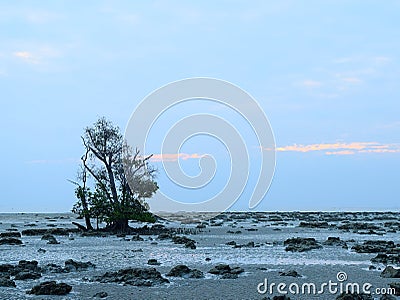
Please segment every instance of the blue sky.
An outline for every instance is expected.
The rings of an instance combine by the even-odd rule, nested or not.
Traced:
[[[212,77],[229,81],[249,92],[260,104],[268,117],[275,135],[277,150],[276,174],[268,194],[257,210],[332,210],[361,209],[398,210],[400,157],[400,62],[400,23],[399,19],[400,3],[396,1],[281,1],[4,1],[0,2],[0,38],[1,142],[0,154],[2,166],[0,212],[32,211],[69,211],[74,202],[73,186],[66,180],[75,178],[78,161],[82,153],[80,136],[84,127],[104,115],[124,128],[133,110],[147,94],[167,83],[189,77]],[[189,154],[219,151],[218,144],[195,139],[182,149]],[[182,161],[189,173],[195,170],[196,157]],[[246,199],[241,199],[233,208],[242,209],[246,207]],[[159,184],[168,184],[161,171]],[[187,195],[178,191],[173,196]]]

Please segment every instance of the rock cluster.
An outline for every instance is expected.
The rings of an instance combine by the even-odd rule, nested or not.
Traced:
[[[400,269],[395,268],[391,266],[387,266],[382,272],[380,276],[384,278],[400,278]]]
[[[294,270],[289,270],[291,271],[283,272],[279,272],[279,275],[282,276],[298,277],[302,277],[298,272]]]
[[[110,282],[122,283],[126,285],[141,286],[151,286],[159,284],[168,283],[168,279],[162,277],[160,272],[159,272],[154,268],[127,268],[114,272],[108,272],[101,276],[95,278],[96,281],[103,283],[112,283]]]
[[[173,277],[194,278],[203,278],[204,276],[203,272],[197,269],[191,269],[185,265],[177,265],[171,269],[169,273],[166,274],[166,276]]]
[[[302,252],[309,251],[315,249],[319,249],[323,247],[314,239],[316,238],[302,238],[298,237],[296,238],[290,238],[286,240],[285,239],[284,245],[286,246],[285,250],[287,251],[294,252]]]
[[[30,291],[27,292],[27,294],[42,295],[64,295],[69,294],[73,287],[65,283],[56,283],[56,281],[47,281],[33,287]]]
[[[349,248],[348,247],[346,242],[339,239],[341,238],[338,237],[328,237],[326,241],[322,243],[324,244],[322,245],[331,246],[337,246],[341,247],[345,249]]]
[[[371,262],[376,263],[381,263],[385,265],[390,264],[395,264],[400,265],[400,254],[394,254],[378,253],[375,257],[371,259]]]
[[[175,244],[184,244],[186,248],[195,249],[196,249],[196,242],[193,240],[184,236],[174,236],[173,235],[172,240]]]
[[[352,249],[358,253],[399,253],[400,255],[400,249],[399,245],[394,245],[396,244],[392,241],[378,240],[370,240],[366,241],[362,244],[357,244],[352,247]]]
[[[18,265],[4,264],[0,265],[0,286],[4,286],[15,287],[15,283],[13,280],[21,280],[36,279],[40,278],[42,270],[38,265],[38,261],[31,261],[21,260]],[[14,277],[12,281],[11,276]]]
[[[23,243],[20,239],[12,237],[5,237],[0,239],[0,245],[22,245]]]
[[[326,221],[320,222],[316,221],[313,221],[309,222],[301,222],[299,223],[299,227],[306,228],[329,228],[330,225]]]
[[[87,262],[83,262],[75,261],[71,259],[65,261],[65,267],[64,269],[68,272],[83,271],[89,269],[93,269],[96,267],[95,264],[94,264],[89,261]]]
[[[210,270],[207,272],[215,275],[219,275],[221,279],[234,279],[238,278],[238,274],[242,273],[245,271],[243,269],[239,267],[235,267],[231,268],[229,265],[225,264],[219,264],[215,266]]]

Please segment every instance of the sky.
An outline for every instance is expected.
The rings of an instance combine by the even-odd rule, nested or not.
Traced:
[[[256,209],[262,211],[291,210],[399,210],[400,130],[400,40],[399,1],[281,1],[0,1],[0,80],[1,102],[0,135],[1,185],[0,212],[69,212],[75,202],[74,187],[67,179],[75,179],[83,148],[80,137],[84,128],[95,122],[98,117],[105,116],[124,129],[136,107],[151,92],[171,82],[192,77],[212,77],[231,82],[251,94],[267,116],[275,137],[276,149],[276,163],[275,174],[268,192]],[[180,152],[162,156],[158,151],[163,139],[162,130],[155,129],[148,150],[155,154],[152,162],[159,170],[159,187],[178,200],[211,195],[221,189],[229,178],[229,152],[221,142],[209,136],[196,136],[185,141]],[[163,129],[188,115],[201,111],[228,119],[243,134],[251,166],[257,168],[258,156],[264,145],[257,145],[241,117],[224,107],[200,101],[174,108],[163,115],[158,126]],[[178,161],[190,176],[198,175],[200,157],[212,154],[217,164],[215,179],[205,192],[182,191],[171,185],[163,170],[162,161]],[[251,171],[247,190],[231,209],[238,210],[247,209],[248,199],[255,179]]]

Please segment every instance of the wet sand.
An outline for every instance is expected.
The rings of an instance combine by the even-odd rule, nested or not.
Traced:
[[[113,235],[102,237],[84,237],[76,233],[71,241],[68,236],[55,236],[60,244],[49,245],[38,236],[22,236],[23,245],[0,245],[0,264],[18,264],[19,260],[37,260],[40,266],[52,263],[63,266],[65,260],[90,261],[96,265],[95,269],[66,273],[53,273],[43,272],[41,279],[29,280],[16,280],[16,288],[0,287],[0,299],[94,299],[93,295],[99,292],[105,292],[109,295],[104,299],[261,299],[278,295],[276,285],[280,283],[300,287],[304,283],[314,283],[319,291],[321,284],[331,282],[340,284],[337,278],[338,272],[346,272],[347,280],[343,283],[371,284],[370,292],[375,292],[375,288],[387,288],[390,282],[399,282],[399,278],[382,278],[380,275],[385,266],[379,263],[371,263],[370,259],[376,256],[376,253],[357,253],[352,247],[367,240],[380,240],[400,242],[400,230],[396,230],[399,220],[396,214],[380,214],[368,213],[353,215],[345,215],[341,213],[324,214],[270,213],[255,216],[251,214],[235,215],[227,214],[210,222],[205,223],[205,228],[196,229],[197,223],[188,225],[188,218],[181,218],[181,222],[160,222],[167,227],[172,228],[190,229],[193,234],[185,234],[185,236],[196,241],[196,249],[187,248],[181,244],[175,244],[169,239],[161,240],[155,235],[141,235],[143,241],[133,241],[132,236],[120,237]],[[101,283],[92,280],[97,276],[129,267],[135,268],[154,267],[171,283],[159,284],[150,287],[125,285],[114,283]],[[57,215],[1,215],[0,232],[8,232],[12,229],[19,232],[31,228],[54,228],[46,225],[53,224],[58,228],[73,228],[70,221],[76,221],[74,216],[69,214]],[[54,280],[72,285],[72,292],[65,296],[43,296],[25,295],[26,291],[45,280]],[[284,241],[293,237],[314,238],[323,248],[302,252],[291,252],[285,251]],[[203,272],[205,277],[200,279],[167,277],[167,273],[177,264],[184,264],[191,268],[195,268]],[[235,279],[223,279],[219,276],[207,273],[211,268],[221,263],[242,267],[244,271]],[[317,295],[303,294],[292,295],[287,289],[289,299],[335,299],[340,293],[331,294],[326,287],[325,292]],[[378,227],[372,231],[368,229],[347,230],[338,228],[349,223],[371,224]],[[275,283],[274,293],[259,294],[256,287],[266,279],[270,283]],[[338,237],[347,244],[347,248],[323,245],[328,237]],[[295,270],[301,277],[281,276],[279,272],[286,272]],[[157,259],[160,265],[150,267],[147,263],[150,258]],[[225,244],[234,241],[238,247]],[[45,249],[46,253],[38,253],[39,248]],[[373,264],[376,270],[368,270]],[[136,227],[144,224],[131,224]],[[327,222],[328,226],[318,222]],[[375,294],[375,299],[381,298]],[[300,222],[304,222],[300,228]]]

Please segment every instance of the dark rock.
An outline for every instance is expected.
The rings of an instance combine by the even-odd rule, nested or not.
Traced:
[[[285,276],[298,277],[302,277],[298,272],[294,270],[291,270],[287,272],[279,272],[280,276]]]
[[[391,253],[395,251],[396,247],[396,246],[393,241],[377,240],[368,240],[361,244],[354,245],[352,248],[354,250],[358,253]],[[399,254],[400,252],[400,248],[399,250]]]
[[[319,249],[323,247],[318,243],[316,241],[314,238],[304,238],[296,237],[298,238],[293,238],[287,239],[284,243],[285,247],[286,245],[285,251],[298,252],[302,252],[309,251],[315,249]]]
[[[237,279],[238,277],[238,275],[237,274],[229,273],[225,273],[219,278],[224,279]]]
[[[300,222],[299,227],[308,228],[329,228],[329,224],[326,222],[310,221],[312,222]]]
[[[354,231],[363,230],[377,230],[381,229],[380,227],[374,224],[370,223],[365,223],[356,222],[352,223],[348,223],[338,226],[338,229],[345,230],[356,230]]]
[[[336,296],[336,300],[373,300],[372,296],[370,295],[365,294],[361,293],[362,294],[354,293],[343,293],[337,297]]]
[[[394,255],[387,254],[383,253],[378,253],[377,256],[371,259],[371,262],[376,263],[381,263],[386,265],[389,264],[395,264],[400,265],[400,254]]]
[[[14,269],[14,266],[10,264],[1,264],[0,267],[0,273],[10,274],[8,273],[12,272],[10,271]]]
[[[59,243],[53,235],[49,234],[46,234],[42,236],[41,240],[46,240],[48,241],[47,244],[59,244]]]
[[[272,298],[272,300],[290,300],[291,298],[285,295],[278,295],[280,296],[275,296]],[[271,299],[270,297],[265,297],[260,300],[271,300]]]
[[[0,280],[0,287],[16,287],[16,285],[14,281],[9,278],[5,277],[2,277],[1,275]]]
[[[208,273],[214,274],[217,275],[221,275],[225,273],[230,273],[231,269],[229,265],[225,264],[221,264],[217,265],[208,271]]]
[[[79,229],[67,228],[59,228],[43,229],[37,228],[39,229],[28,229],[24,230],[21,232],[23,236],[37,236],[49,234],[51,235],[55,235],[68,236],[70,232],[71,233],[78,233],[80,232]]]
[[[255,243],[252,241],[251,241],[246,244],[239,245],[239,244],[234,245],[234,248],[253,248],[255,247]]]
[[[58,283],[57,285],[56,281],[47,281],[35,286],[29,291],[27,291],[27,294],[42,295],[65,295],[69,293],[72,289],[72,286],[69,285],[65,283]]]
[[[236,242],[234,241],[230,241],[226,243],[226,245],[235,246],[236,246]]]
[[[21,260],[18,265],[17,265],[6,264],[0,265],[0,276],[4,277],[5,276],[15,276],[15,279],[18,280],[32,279],[36,279],[41,277],[41,271],[42,271],[40,267],[38,267],[38,262],[36,261],[29,261]]]
[[[157,259],[149,259],[147,263],[149,265],[159,265],[162,264],[158,262]]]
[[[6,232],[0,233],[0,238],[9,238],[7,237],[21,238],[21,236],[20,232],[16,231],[11,231],[13,232]]]
[[[8,238],[1,238],[0,241],[0,245],[20,245],[24,243],[19,239],[11,237],[6,237]]]
[[[139,241],[137,242],[141,241],[145,241],[144,240],[141,236],[137,234],[138,235],[134,235],[131,240],[134,241]]]
[[[30,261],[22,260],[20,261],[19,261],[18,265],[13,268],[10,273],[11,275],[16,276],[20,276],[21,280],[26,279],[36,279],[42,276],[40,274],[42,270],[38,265],[38,262],[34,260]],[[29,273],[27,274],[22,274],[24,273]],[[39,274],[40,276],[36,275]],[[32,275],[27,275],[30,274]],[[28,278],[31,277],[33,278]]]
[[[68,272],[67,270],[62,267],[62,266],[50,263],[51,264],[47,264],[44,268],[43,266],[43,271],[51,273],[64,273]]]
[[[46,250],[41,248],[40,248],[36,251],[39,253],[46,253]]]
[[[173,267],[170,271],[166,276],[174,277],[193,278],[203,278],[204,276],[203,272],[202,272],[199,270],[195,269],[191,269],[185,265],[178,265],[174,267]]]
[[[239,274],[244,272],[244,269],[240,267],[232,267],[230,273],[233,274]]]
[[[173,236],[170,232],[167,232],[159,234],[157,238],[161,240],[168,239],[174,238],[173,237]]]
[[[244,229],[250,232],[258,231],[258,229],[256,228],[246,228],[248,229]]]
[[[207,257],[206,256],[205,261],[211,261],[211,258]]]
[[[175,244],[184,244],[186,248],[196,249],[195,241],[184,236],[174,236],[173,235],[172,240]]]
[[[324,244],[322,245],[331,246],[339,246],[343,248],[347,249],[348,247],[346,242],[339,239],[341,238],[337,237],[328,237],[326,241],[322,243]]]
[[[236,234],[240,234],[243,232],[239,230],[235,231],[229,231],[226,233]]]
[[[219,278],[224,279],[235,279],[239,277],[237,275],[245,271],[242,268],[238,267],[231,268],[229,265],[225,264],[219,264],[207,272],[209,273],[222,276]]]
[[[388,294],[384,294],[386,295],[382,295],[379,299],[380,300],[396,300],[396,297],[393,296]]]
[[[104,298],[108,297],[108,293],[106,292],[100,292],[96,293],[93,297],[96,298]]]
[[[127,285],[142,286],[151,286],[157,284],[161,284],[170,282],[166,278],[162,277],[160,272],[159,272],[154,268],[128,268],[126,269],[122,269],[116,272],[108,272],[103,275],[96,278],[95,280],[104,283],[108,283],[112,282],[123,283]]]
[[[42,276],[41,275],[40,273],[33,272],[29,272],[23,271],[17,274],[16,273],[14,280],[21,280],[34,279],[38,279]]]
[[[70,259],[66,261],[65,262],[65,268],[68,272],[81,271],[88,270],[86,269],[93,268],[93,269],[96,267],[95,264],[91,263],[90,261],[86,262],[83,262],[75,261],[71,259]]]
[[[389,286],[391,288],[395,289],[395,294],[396,296],[400,296],[400,282],[392,282],[394,283],[390,283]]]
[[[400,269],[393,268],[392,266],[387,266],[382,272],[380,276],[384,278],[400,278]]]

